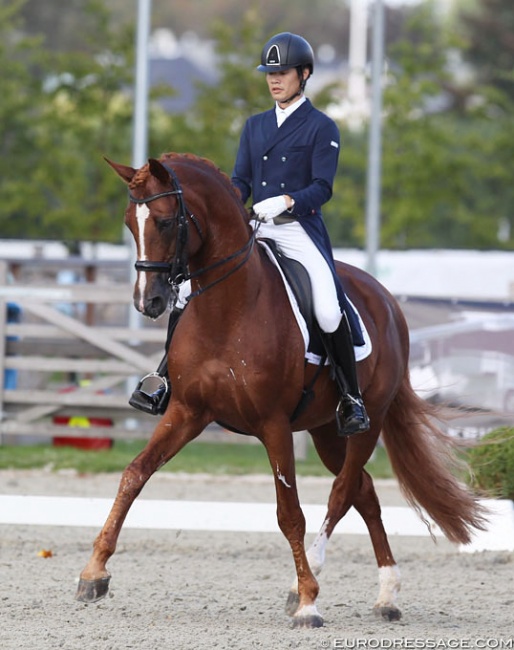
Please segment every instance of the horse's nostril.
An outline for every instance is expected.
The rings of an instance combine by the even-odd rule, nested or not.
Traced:
[[[145,302],[143,313],[147,316],[151,318],[157,318],[165,311],[166,305],[165,301],[159,296],[155,296]]]

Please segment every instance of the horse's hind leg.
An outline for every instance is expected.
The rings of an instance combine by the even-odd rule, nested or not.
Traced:
[[[377,562],[379,575],[379,593],[374,608],[375,614],[389,621],[401,619],[401,613],[396,602],[398,593],[401,587],[400,574],[398,567],[394,559],[382,521],[379,501],[375,491],[371,477],[367,472],[363,470],[361,487],[354,501],[354,506],[364,520],[368,529]]]
[[[376,436],[372,437],[367,433],[367,439],[361,436],[358,454],[350,453],[350,458],[354,471],[347,467],[343,470],[346,460],[347,440],[335,435],[335,431],[331,424],[311,432],[316,449],[322,461],[331,472],[337,475],[330,497],[327,515],[320,530],[306,553],[311,569],[317,577],[324,566],[326,548],[330,536],[336,525],[352,505],[356,508],[363,518],[368,528],[379,568],[380,591],[374,610],[387,620],[397,620],[402,616],[396,604],[396,597],[400,587],[399,571],[394,560],[382,522],[379,502],[370,476],[362,469],[371,454],[376,442]],[[287,599],[286,610],[292,616],[298,604],[297,585],[295,581]],[[355,462],[354,455],[359,458],[359,463]],[[356,477],[356,469],[360,473]]]
[[[173,419],[164,416],[158,424],[151,438],[143,451],[123,471],[116,498],[104,526],[94,542],[94,548],[91,558],[81,574],[76,599],[83,602],[95,602],[107,595],[110,575],[106,568],[106,564],[115,551],[118,538],[125,519],[132,504],[152,474],[169,460],[192,439],[201,433],[205,423],[191,422],[185,423],[175,411]],[[175,424],[171,428],[170,419]]]

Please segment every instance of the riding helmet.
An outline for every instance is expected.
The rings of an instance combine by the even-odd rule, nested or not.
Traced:
[[[301,36],[287,32],[283,32],[274,36],[264,45],[261,55],[261,65],[256,69],[261,72],[277,72],[286,70],[292,68],[302,68],[307,67],[313,74],[314,62],[314,56],[312,48],[308,42]]]

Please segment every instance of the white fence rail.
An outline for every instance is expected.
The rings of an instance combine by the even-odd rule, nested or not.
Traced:
[[[112,283],[92,283],[63,286],[47,284],[43,286],[7,284],[7,264],[0,261],[0,409],[2,416],[0,423],[0,441],[7,436],[78,436],[86,438],[106,436],[110,438],[145,437],[153,427],[155,419],[133,410],[127,404],[127,386],[136,378],[154,369],[162,357],[165,334],[165,321],[159,326],[142,326],[136,330],[116,325],[85,323],[93,314],[116,308],[127,313],[132,307],[132,289],[128,284]],[[112,419],[112,426],[85,428],[95,416]],[[22,315],[17,323],[8,318],[8,304],[15,305]],[[55,423],[55,415],[69,416],[71,424],[63,434],[63,425]],[[66,380],[71,374],[75,381]]]

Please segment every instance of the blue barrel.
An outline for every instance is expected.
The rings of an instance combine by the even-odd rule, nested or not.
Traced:
[[[20,323],[22,312],[21,308],[15,303],[8,302],[6,306],[7,308],[7,323]],[[18,371],[14,369],[4,369],[4,390],[11,390],[15,389],[17,385]],[[6,340],[10,341],[17,340],[17,336],[8,336]]]

